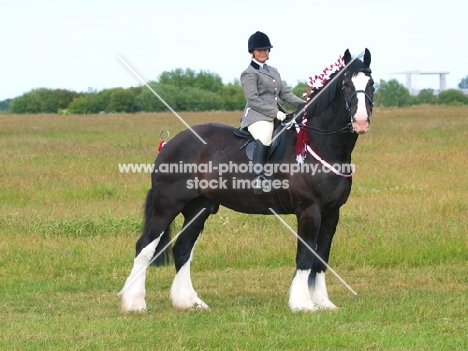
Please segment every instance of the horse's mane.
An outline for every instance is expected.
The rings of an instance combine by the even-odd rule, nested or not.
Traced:
[[[310,98],[314,100],[307,108],[306,112],[308,117],[312,117],[318,115],[330,105],[336,97],[337,93],[342,90],[342,86],[343,78],[335,77],[340,75],[344,76],[345,73],[355,75],[362,70],[366,68],[363,62],[359,60],[354,60],[352,64],[345,70],[345,67],[343,67],[331,75],[329,79],[323,86],[319,88],[314,90],[313,94],[309,95]],[[320,93],[319,97],[317,95]],[[315,95],[317,97],[314,99]]]
[[[328,82],[322,87],[314,92],[314,95],[320,94],[318,97],[314,99],[314,96],[310,97],[315,100],[311,103],[306,110],[308,117],[312,117],[318,115],[322,111],[328,107],[335,98],[338,89],[341,89],[342,80],[338,78]],[[343,74],[343,69],[333,74],[330,79],[332,79],[337,75]]]

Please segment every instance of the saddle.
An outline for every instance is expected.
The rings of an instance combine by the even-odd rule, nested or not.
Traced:
[[[286,131],[284,131],[280,134],[284,127],[283,123],[276,123],[273,133],[273,140],[268,153],[266,162],[273,163],[279,163],[284,157],[286,149]],[[255,144],[255,140],[248,130],[245,128],[239,128],[234,131],[234,135],[237,137],[246,139],[246,142],[241,146],[239,150],[245,149],[246,155],[249,161],[253,161],[253,155]],[[278,213],[284,214],[288,212],[281,201],[277,191],[274,187],[271,191],[271,193],[278,209]],[[287,115],[287,121],[294,115]],[[272,176],[267,178],[274,178]]]
[[[286,136],[285,132],[279,133],[283,130],[283,126],[280,122],[275,126],[272,139],[274,139],[270,146],[269,151],[267,157],[267,162],[273,163],[277,163],[281,161],[284,156],[286,148]],[[234,135],[237,137],[246,139],[246,143],[241,146],[240,150],[246,149],[245,150],[248,160],[252,161],[255,143],[254,144],[255,140],[248,130],[245,128],[239,128],[234,131]],[[279,134],[278,138],[275,136]]]

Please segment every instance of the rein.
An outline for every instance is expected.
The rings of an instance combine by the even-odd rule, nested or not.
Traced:
[[[327,130],[309,126],[305,124],[297,124],[297,123],[293,125],[296,128],[302,128],[307,130],[311,132],[312,133],[319,135],[329,135],[339,133],[351,133],[353,132],[352,125],[353,124],[349,123],[345,126],[340,129],[336,130]]]

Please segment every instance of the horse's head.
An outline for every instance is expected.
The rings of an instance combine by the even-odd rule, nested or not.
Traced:
[[[369,51],[366,47],[363,61],[355,59],[345,72],[342,87],[347,109],[351,119],[351,126],[353,131],[359,134],[363,134],[369,130],[371,116],[374,103],[373,99],[374,91],[374,82],[371,75],[371,70],[370,68],[371,56]],[[347,66],[352,60],[350,52],[347,49],[344,55],[344,61]]]

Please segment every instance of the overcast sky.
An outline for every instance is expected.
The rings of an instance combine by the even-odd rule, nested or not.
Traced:
[[[247,51],[247,38],[258,29],[269,36],[274,47],[271,52],[269,64],[277,68],[286,82],[292,86],[318,73],[349,48],[353,55],[358,55],[367,47],[371,52],[374,81],[396,78],[404,84],[405,76],[391,73],[413,70],[426,71],[448,71],[447,88],[456,88],[461,79],[468,76],[468,49],[466,43],[468,1],[462,0],[428,1],[418,0],[373,1],[369,0],[272,0],[266,1],[244,0],[150,0],[92,0],[4,0],[0,6],[0,100],[13,98],[38,87],[70,89],[79,92],[96,89],[142,85],[120,60],[119,55],[147,81],[157,79],[162,72],[178,68],[209,71],[220,75],[225,84],[237,80],[251,59]],[[414,87],[438,89],[438,76],[415,76]]]

